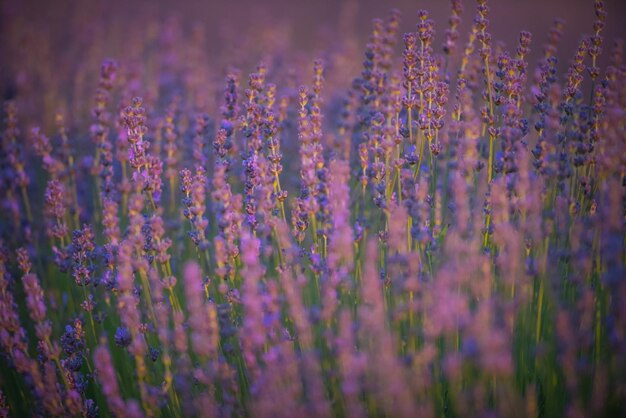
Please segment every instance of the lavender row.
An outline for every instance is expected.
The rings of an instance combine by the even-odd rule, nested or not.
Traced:
[[[45,90],[5,100],[0,151],[0,354],[0,416],[230,417],[603,416],[626,414],[626,268],[626,149],[626,74],[622,42],[602,39],[607,14],[602,1],[593,1],[594,16],[571,59],[559,46],[566,23],[556,19],[542,46],[525,30],[511,49],[491,38],[488,0],[480,0],[468,12],[460,0],[453,0],[446,32],[437,38],[428,10],[403,18],[415,22],[414,31],[400,34],[400,12],[373,21],[371,34],[358,63],[342,61],[342,51],[333,50],[285,65],[285,52],[278,43],[258,62],[234,68],[226,55],[210,67],[204,66],[197,28],[188,34],[171,22],[163,23],[163,48],[154,50],[151,37],[132,36],[128,43],[144,53],[145,62],[104,59],[90,99],[78,104],[89,112],[69,112],[71,99],[60,100],[53,114],[32,112],[32,101],[44,100]],[[227,67],[220,86],[206,73]],[[535,64],[529,60],[532,49],[543,51]],[[469,19],[469,33],[460,33],[463,19]]]

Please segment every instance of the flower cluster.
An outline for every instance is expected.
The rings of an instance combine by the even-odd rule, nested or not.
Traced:
[[[626,358],[625,172],[626,72],[623,41],[608,42],[613,17],[601,0],[588,4],[591,21],[570,62],[563,60],[564,22],[555,19],[544,41],[524,29],[510,46],[498,41],[503,19],[487,0],[477,0],[464,45],[462,0],[452,0],[446,30],[437,36],[431,12],[423,9],[403,20],[411,31],[403,34],[399,10],[372,22],[369,40],[360,39],[355,1],[343,5],[336,34],[330,27],[314,39],[315,55],[294,47],[291,25],[266,24],[273,14],[260,14],[234,31],[231,20],[223,20],[212,35],[201,19],[191,26],[183,14],[161,20],[158,13],[142,14],[113,0],[100,5],[96,19],[82,7],[64,9],[66,28],[57,28],[55,19],[26,19],[36,12],[16,1],[2,14],[4,102],[0,154],[0,416],[89,417],[246,417],[625,416]],[[94,73],[94,62],[106,54],[116,53]]]

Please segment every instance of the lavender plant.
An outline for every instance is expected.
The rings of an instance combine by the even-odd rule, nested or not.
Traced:
[[[37,72],[41,91],[23,89],[4,103],[0,150],[0,416],[119,417],[293,417],[622,416],[626,414],[626,114],[626,69],[623,40],[603,40],[608,12],[601,0],[587,6],[593,17],[575,52],[559,50],[566,25],[557,19],[546,35],[521,31],[510,48],[493,38],[488,0],[478,0],[475,6],[452,0],[446,29],[440,37],[427,10],[401,18],[414,29],[402,34],[399,10],[374,22],[363,56],[351,55],[348,40],[327,46],[323,52],[302,60],[276,37],[258,42],[264,49],[259,57],[250,45],[216,58],[206,55],[201,26],[187,32],[178,19],[157,20],[148,32],[130,25],[123,40],[133,54],[104,59],[106,44],[95,42],[91,53],[103,61],[100,70],[86,62],[59,78]],[[56,103],[54,113],[34,111],[37,100]],[[37,68],[27,62],[16,78]]]

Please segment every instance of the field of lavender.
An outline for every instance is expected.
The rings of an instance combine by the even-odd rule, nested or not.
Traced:
[[[522,31],[511,47],[491,38],[488,0],[450,1],[445,32],[436,34],[434,21],[425,9],[406,16],[396,10],[372,22],[364,52],[339,26],[317,55],[289,51],[281,26],[258,32],[241,46],[216,53],[205,43],[204,27],[161,16],[117,32],[126,53],[109,59],[101,27],[68,18],[68,26],[79,25],[85,36],[56,51],[50,34],[15,18],[4,29],[15,41],[2,75],[3,122],[0,127],[0,417],[476,417],[626,417],[626,67],[623,41],[603,38],[607,14],[603,1],[587,2],[588,28],[568,28],[581,39],[575,52],[558,48],[567,24],[558,19],[541,34]],[[348,7],[340,21],[357,19]],[[402,34],[401,19],[414,29]]]

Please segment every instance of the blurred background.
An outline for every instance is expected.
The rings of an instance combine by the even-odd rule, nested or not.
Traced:
[[[111,37],[113,31],[124,30],[125,24],[144,26],[152,19],[178,15],[188,26],[197,23],[204,25],[207,36],[214,41],[220,41],[230,32],[247,33],[249,28],[265,23],[286,28],[293,47],[309,49],[323,46],[324,34],[343,26],[353,30],[363,43],[367,40],[371,19],[386,16],[390,9],[397,8],[402,12],[401,31],[414,30],[417,9],[427,9],[435,21],[438,34],[443,34],[450,10],[450,2],[445,0],[192,0],[59,0],[52,1],[20,0],[2,0],[2,12],[3,44],[19,41],[6,36],[12,22],[17,21],[22,25],[44,27],[51,31],[47,34],[60,41],[65,35],[65,45],[79,42],[77,29],[81,29],[81,23],[98,25],[95,19],[108,26],[101,35]],[[488,2],[491,10],[490,28],[495,38],[512,45],[520,30],[530,30],[535,37],[535,46],[544,39],[549,26],[556,16],[564,19],[566,23],[563,45],[564,51],[571,51],[582,34],[590,34],[593,15],[593,0],[497,0]],[[605,35],[608,40],[625,35],[626,0],[604,0],[608,14]],[[461,32],[468,29],[475,14],[476,0],[465,0]],[[111,54],[119,45],[111,45]]]
[[[450,2],[442,0],[391,0],[322,0],[316,1],[294,0],[185,0],[57,0],[53,1],[3,0],[0,4],[0,91],[4,100],[16,97],[23,101],[22,105],[49,111],[51,107],[65,107],[60,111],[79,112],[81,101],[92,97],[99,73],[99,66],[104,58],[114,58],[145,74],[157,67],[183,65],[194,68],[198,84],[201,78],[222,80],[228,66],[236,66],[247,74],[268,51],[281,56],[278,65],[297,68],[332,53],[335,57],[332,65],[337,84],[347,86],[360,69],[373,18],[386,18],[393,7],[401,11],[400,33],[415,30],[418,9],[427,9],[435,22],[436,34],[434,46],[440,52],[450,12]],[[592,33],[593,0],[499,0],[490,2],[490,30],[494,41],[502,41],[506,49],[514,51],[520,30],[530,30],[533,35],[529,63],[532,68],[540,55],[552,22],[558,17],[565,21],[564,34],[558,51],[560,72],[564,71],[582,35]],[[608,15],[604,32],[605,44],[600,64],[606,63],[614,38],[625,38],[626,0],[606,0]],[[469,28],[476,12],[476,1],[464,1],[458,52],[466,42]],[[395,56],[400,57],[401,40]]]

